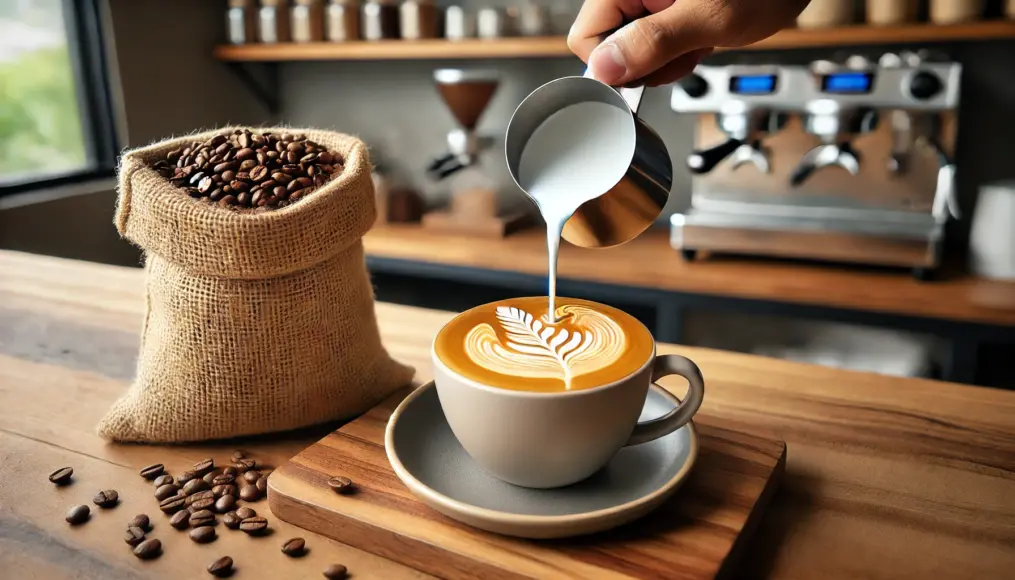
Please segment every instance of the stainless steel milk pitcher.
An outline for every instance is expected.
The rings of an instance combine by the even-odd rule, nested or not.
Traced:
[[[667,199],[672,184],[673,172],[671,160],[663,139],[637,116],[644,87],[616,89],[593,78],[588,69],[583,77],[564,77],[545,84],[534,91],[520,103],[509,122],[505,142],[506,157],[510,172],[516,184],[525,191],[519,180],[519,163],[526,145],[537,128],[551,116],[569,106],[585,102],[605,103],[623,110],[628,114],[635,136],[631,147],[617,153],[629,160],[626,173],[618,182],[597,184],[598,196],[586,202],[568,219],[561,236],[574,245],[591,248],[611,247],[629,241],[644,231],[658,218]]]

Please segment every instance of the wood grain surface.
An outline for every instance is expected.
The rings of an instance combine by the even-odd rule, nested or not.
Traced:
[[[1015,283],[986,281],[965,274],[932,283],[917,282],[907,273],[743,260],[721,257],[687,263],[669,245],[667,230],[653,229],[626,244],[605,251],[584,249],[564,243],[559,250],[558,275],[567,279],[662,289],[670,291],[805,304],[984,323],[996,325],[1015,326],[1015,309],[1009,307],[1014,301],[984,300],[984,291],[1015,298]],[[369,232],[364,241],[368,256],[425,262],[456,266],[515,272],[542,276],[546,274],[545,237],[538,228],[517,233],[502,240],[483,239],[428,231],[412,225],[389,225]]]
[[[792,579],[869,578],[1007,578],[1015,564],[1015,393],[925,380],[890,378],[704,349],[664,346],[660,351],[681,353],[697,361],[709,385],[701,413],[788,442],[786,473],[738,567],[736,576]],[[268,464],[279,465],[338,426],[326,425],[308,431],[195,446],[108,445],[94,434],[95,425],[132,376],[143,307],[141,271],[0,251],[0,576],[18,579],[201,578],[205,566],[221,554],[237,560],[237,578],[318,578],[325,563],[344,562],[357,578],[392,580],[426,577],[415,570],[298,529],[268,515],[276,534],[256,540],[224,532],[217,542],[199,547],[157,518],[155,535],[167,543],[164,557],[143,563],[131,556],[121,538],[124,522],[140,511],[155,515],[150,486],[137,476],[137,469],[158,460],[176,471],[208,455],[224,457],[239,446]],[[430,379],[429,343],[451,314],[379,303],[377,313],[386,347],[399,359],[416,366],[420,382]],[[122,506],[97,514],[83,527],[70,529],[62,518],[67,508],[110,486],[122,492]],[[289,561],[279,551],[282,541],[297,534],[306,538],[311,551],[304,560]],[[65,464],[76,468],[76,483],[66,488],[52,488],[45,476]]]
[[[775,490],[784,468],[786,444],[727,429],[721,419],[695,416],[701,451],[693,471],[674,496],[648,516],[615,530],[581,538],[546,541],[515,539],[470,528],[434,511],[415,498],[396,476],[385,455],[384,434],[388,418],[407,393],[402,392],[311,446],[278,468],[269,479],[269,500],[273,514],[286,521],[449,580],[487,579],[492,580],[554,580],[594,578],[625,580],[648,579],[696,579],[729,578],[734,572],[740,550],[746,545]],[[338,496],[326,486],[329,477],[348,476],[358,484],[356,495]]]

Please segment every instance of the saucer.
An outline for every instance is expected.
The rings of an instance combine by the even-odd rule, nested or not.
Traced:
[[[477,528],[505,535],[544,539],[582,535],[606,530],[630,522],[650,512],[675,492],[688,475],[698,454],[698,439],[692,422],[671,434],[647,443],[624,448],[601,470],[586,480],[563,488],[535,489],[519,487],[495,478],[473,461],[455,437],[443,414],[434,383],[430,382],[420,387],[404,399],[390,417],[385,434],[386,453],[396,475],[421,501],[446,516]],[[678,399],[660,387],[651,385],[640,420],[644,421],[664,415],[680,403]]]

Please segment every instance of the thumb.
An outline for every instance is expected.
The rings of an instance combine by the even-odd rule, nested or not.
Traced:
[[[636,81],[658,70],[674,59],[694,50],[713,47],[722,25],[713,12],[700,9],[701,2],[678,2],[658,13],[645,16],[629,23],[613,34],[593,50],[589,58],[589,64],[596,79],[613,86],[617,86]]]

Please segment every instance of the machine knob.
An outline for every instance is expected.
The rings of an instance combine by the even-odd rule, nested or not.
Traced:
[[[684,90],[686,94],[692,98],[700,98],[707,94],[709,90],[709,86],[707,81],[699,75],[692,73],[679,81],[680,86]]]
[[[940,78],[933,73],[925,71],[920,71],[915,73],[910,83],[910,92],[915,99],[922,100],[927,100],[932,98],[941,92],[943,88],[943,84]]]

